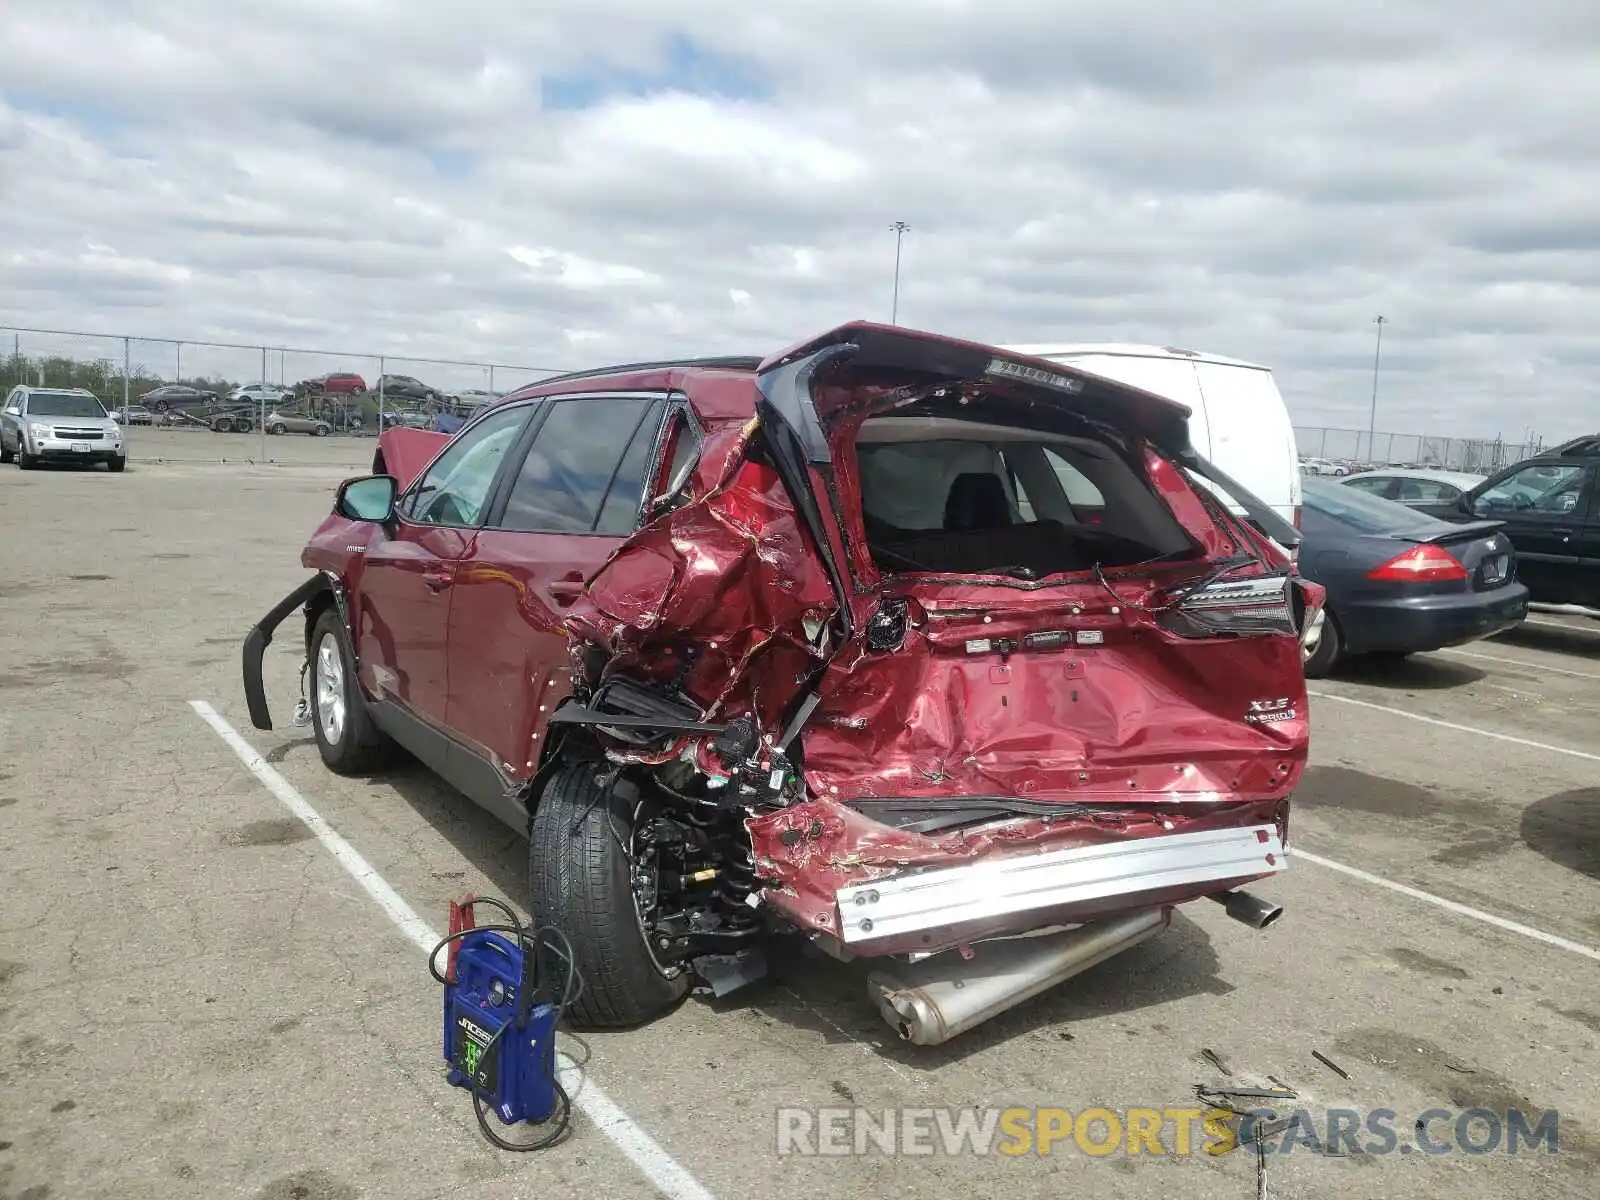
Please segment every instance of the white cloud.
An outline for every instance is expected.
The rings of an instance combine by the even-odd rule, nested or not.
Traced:
[[[924,4],[605,0],[485,0],[443,7],[421,0],[10,0],[0,58],[0,322],[254,343],[300,344],[573,367],[696,351],[765,353],[851,317],[888,317],[894,256],[890,221],[907,220],[899,315],[910,324],[991,340],[1139,340],[1199,346],[1273,364],[1300,421],[1364,426],[1371,385],[1372,315],[1387,315],[1379,425],[1479,435],[1534,424],[1555,437],[1584,430],[1600,343],[1600,121],[1600,10],[1589,0],[1304,4],[1238,0],[1221,21],[1210,3],[1040,5],[1030,0],[930,0]],[[184,349],[184,364],[255,374],[260,354]],[[281,369],[307,374],[344,364],[288,355]]]

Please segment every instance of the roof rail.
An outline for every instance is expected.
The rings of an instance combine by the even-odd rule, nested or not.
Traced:
[[[533,381],[516,390],[520,392],[528,388],[611,375],[636,373],[641,371],[680,368],[703,368],[754,371],[764,359],[759,356],[720,356],[643,362],[608,366],[567,373]]]

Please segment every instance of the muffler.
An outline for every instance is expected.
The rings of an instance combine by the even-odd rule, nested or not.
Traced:
[[[868,989],[882,1016],[906,1041],[923,1046],[940,1044],[1039,994],[1094,965],[1149,938],[1170,925],[1171,909],[1157,908],[1095,922],[1063,933],[980,942],[969,960],[949,951],[910,965],[897,964],[874,971],[868,976]]]
[[[1247,892],[1234,890],[1211,894],[1209,898],[1223,905],[1229,916],[1256,929],[1264,929],[1278,919],[1284,911],[1282,906],[1273,904]]]

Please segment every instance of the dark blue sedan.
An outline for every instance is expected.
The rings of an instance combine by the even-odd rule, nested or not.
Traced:
[[[1528,589],[1516,580],[1516,554],[1497,520],[1457,524],[1436,520],[1403,505],[1330,482],[1305,478],[1299,570],[1327,589],[1326,614],[1320,634],[1307,637],[1306,675],[1323,676],[1344,656],[1364,654],[1395,657],[1462,644],[1497,634],[1522,622],[1528,611]]]

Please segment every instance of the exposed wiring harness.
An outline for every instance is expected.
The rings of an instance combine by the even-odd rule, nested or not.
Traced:
[[[565,1011],[581,997],[584,985],[570,941],[556,926],[537,925],[527,929],[509,905],[489,897],[475,897],[474,904],[490,906],[504,914],[508,923],[503,925],[480,925],[448,934],[435,945],[428,957],[429,974],[443,987],[450,982],[437,970],[436,961],[441,950],[471,934],[483,932],[495,932],[512,935],[525,956],[533,955],[537,963],[540,949],[546,949],[564,964],[564,977],[558,998],[552,1001],[555,1012],[552,1028],[557,1028]],[[510,1142],[490,1127],[482,1095],[473,1088],[474,1110],[479,1127],[487,1140],[500,1149],[521,1152],[541,1150],[553,1145],[564,1137],[570,1125],[571,1099],[556,1072],[551,1081],[557,1097],[557,1109],[547,1121],[548,1131],[536,1140],[524,1143]],[[507,1027],[525,1025],[532,1006],[532,990],[525,984],[518,988],[516,1021],[502,1023],[484,1047],[484,1058],[494,1054]]]

